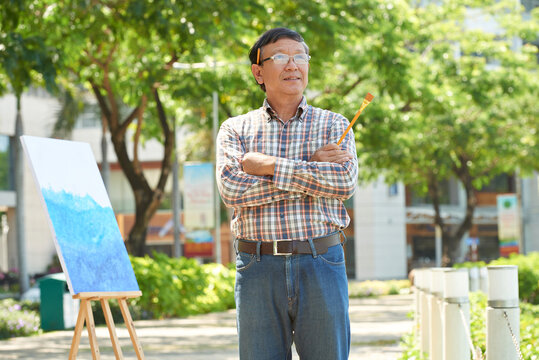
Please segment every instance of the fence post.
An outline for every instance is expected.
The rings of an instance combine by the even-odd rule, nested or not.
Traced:
[[[469,285],[469,277],[467,269],[449,269],[443,272],[443,293],[444,301],[442,326],[443,332],[443,360],[455,360],[470,359],[470,347],[468,343],[467,328],[469,332],[470,314],[470,308],[468,295]],[[464,316],[465,323],[461,320]]]
[[[487,294],[488,292],[488,272],[487,267],[482,267],[479,269],[480,277],[480,289],[483,293]]]
[[[428,302],[429,304],[430,284],[430,269],[422,269],[421,281],[421,285],[422,289],[420,297],[420,314],[421,318],[420,323],[420,349],[422,353],[427,353],[428,355],[429,349],[430,320],[429,309]]]
[[[475,267],[473,267],[469,269],[469,284],[470,288],[469,290],[470,292],[474,292],[478,291],[480,287],[479,278],[479,268]]]
[[[443,294],[443,272],[448,268],[431,268],[431,295],[429,295],[430,301],[429,305],[430,315],[430,327],[431,327],[429,348],[430,360],[443,360],[442,341],[442,314],[443,300],[442,302]]]
[[[520,353],[520,318],[518,280],[518,267],[515,265],[505,265],[501,266],[488,266],[488,296],[487,319],[486,350],[487,360],[518,360]]]
[[[414,269],[413,278],[414,291],[415,309],[415,314],[414,318],[415,322],[415,328],[414,328],[417,338],[419,338],[420,320],[420,305],[421,287],[421,283],[422,269]]]

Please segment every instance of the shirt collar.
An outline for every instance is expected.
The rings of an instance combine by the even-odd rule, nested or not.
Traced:
[[[303,96],[295,115],[289,120],[299,119],[297,120],[303,121],[306,115],[308,106],[307,103],[305,96]],[[263,108],[268,116],[267,115],[267,120],[269,121],[273,119],[279,120],[283,121],[277,116],[277,113],[273,110],[266,97],[263,104]]]

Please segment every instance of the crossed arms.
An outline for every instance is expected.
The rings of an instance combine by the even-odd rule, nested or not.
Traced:
[[[323,146],[316,151],[308,161],[295,160],[268,155],[257,152],[244,151],[245,146],[241,141],[239,136],[229,122],[225,122],[220,129],[217,141],[218,148],[216,173],[218,186],[223,201],[227,207],[241,207],[258,206],[283,200],[297,199],[308,196],[334,198],[344,200],[352,196],[357,180],[357,160],[353,136],[350,132],[343,143],[342,148],[332,143]],[[331,129],[330,140],[336,142],[346,127],[346,123],[339,123]]]

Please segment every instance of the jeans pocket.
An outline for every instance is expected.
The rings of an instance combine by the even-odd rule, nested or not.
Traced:
[[[343,246],[339,244],[328,248],[328,250],[325,254],[319,255],[317,256],[320,258],[326,263],[331,265],[340,266],[345,264],[344,252],[343,247]]]
[[[250,267],[255,261],[256,260],[256,256],[254,254],[250,254],[242,252],[238,252],[236,258],[236,270],[239,272],[243,271]]]

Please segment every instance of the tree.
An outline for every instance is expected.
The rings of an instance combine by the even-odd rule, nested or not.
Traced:
[[[231,1],[216,2],[210,1],[197,2],[132,0],[121,2],[100,1],[82,2],[60,2],[44,0],[35,2],[42,25],[46,30],[49,44],[55,44],[61,51],[68,71],[93,92],[102,112],[105,126],[111,134],[111,139],[119,163],[133,191],[135,199],[135,223],[129,234],[127,242],[128,249],[135,255],[143,255],[148,224],[163,198],[165,185],[171,170],[172,152],[175,142],[171,121],[177,103],[170,95],[170,88],[177,82],[183,82],[172,69],[175,61],[196,62],[206,59],[206,54],[211,54],[211,45],[220,43],[224,46],[234,42],[236,38],[222,39],[224,33],[234,34],[235,23],[220,21],[228,18],[243,22],[239,5]],[[155,188],[149,185],[138,157],[138,152],[144,140],[151,137],[160,139],[164,146],[159,179]],[[125,115],[121,110],[124,104],[130,109]],[[127,148],[131,142],[132,149]]]
[[[529,21],[523,20],[522,8],[516,8],[513,1],[443,1],[424,5],[416,1],[393,0],[379,1],[364,0],[350,4],[338,1],[325,4],[285,3],[277,1],[267,1],[268,19],[258,32],[277,25],[284,25],[302,32],[311,48],[312,59],[309,86],[307,93],[309,102],[316,106],[328,108],[351,117],[357,110],[367,91],[377,96],[355,128],[360,164],[360,181],[370,181],[383,175],[388,182],[402,181],[421,193],[428,193],[433,202],[436,223],[442,230],[445,259],[456,260],[461,238],[471,228],[476,204],[476,191],[498,174],[519,171],[523,174],[538,168],[537,121],[538,76],[535,45],[527,44],[518,49],[512,47],[516,36],[527,41],[536,39],[538,31],[537,8]],[[252,85],[246,89],[237,85],[251,82],[251,74],[237,72],[235,89],[226,89],[234,72],[228,70],[219,86],[226,95],[221,98],[222,111],[229,117],[246,111],[245,104],[249,108],[260,106],[264,95]],[[439,183],[450,178],[456,178],[462,185],[466,196],[465,213],[457,227],[447,226],[442,216]],[[474,18],[497,22],[502,30],[496,33],[488,33],[474,26]]]
[[[530,21],[515,21],[521,14],[506,2],[461,0],[422,6],[417,1],[389,0],[334,1],[330,2],[269,0],[220,1],[130,0],[118,3],[105,0],[72,1],[34,0],[34,17],[47,36],[47,43],[61,49],[66,69],[93,92],[97,99],[121,166],[135,194],[137,223],[129,235],[128,245],[134,254],[142,254],[147,225],[161,199],[170,168],[172,144],[171,114],[195,129],[210,129],[211,92],[219,92],[220,121],[259,106],[264,97],[252,78],[249,64],[233,65],[247,60],[248,49],[263,31],[276,26],[286,26],[301,32],[310,46],[312,57],[308,101],[313,105],[328,108],[352,117],[367,92],[376,94],[375,100],[355,126],[363,180],[384,175],[389,181],[400,180],[436,197],[436,183],[453,175],[460,179],[469,196],[469,205],[462,229],[470,226],[474,208],[473,191],[501,171],[512,171],[517,164],[522,171],[533,166],[529,154],[536,153],[537,120],[533,113],[537,92],[531,46],[524,46],[518,55],[510,50],[507,39],[514,35],[526,38],[537,33]],[[161,139],[165,144],[158,186],[150,189],[136,155],[141,142],[150,137]],[[506,36],[489,35],[465,27],[466,14],[478,5],[506,28]],[[173,70],[173,62],[212,64],[216,60],[230,65],[203,69]],[[444,226],[444,240],[448,253],[457,247],[460,230],[455,233]],[[490,71],[486,58],[498,60],[499,67]],[[126,145],[132,136],[133,150],[129,152]],[[511,137],[504,142],[499,132]],[[121,112],[122,104],[129,109],[128,113]],[[535,132],[525,132],[533,124]],[[516,121],[523,126],[511,126]]]
[[[421,6],[401,1],[385,1],[370,9],[360,18],[368,20],[363,26],[374,30],[360,41],[350,41],[349,53],[355,48],[367,65],[361,67],[359,79],[366,84],[357,98],[370,90],[377,96],[365,115],[361,117],[356,128],[361,178],[370,180],[383,174],[388,182],[401,181],[431,196],[435,213],[435,223],[441,227],[445,256],[451,262],[456,259],[462,237],[471,228],[476,204],[475,192],[497,175],[503,173],[512,173],[518,169],[524,172],[538,168],[537,155],[537,100],[539,93],[536,53],[538,47],[525,44],[519,51],[512,48],[513,36],[520,36],[526,40],[537,35],[537,11],[533,15],[535,20],[523,21],[521,9],[515,9],[513,2],[493,1],[450,1]],[[466,194],[465,214],[456,229],[446,225],[441,215],[439,182],[452,177],[458,179]],[[488,33],[474,28],[465,20],[471,16],[489,18],[503,26],[503,33]],[[343,92],[329,90],[324,101],[330,104],[337,102],[334,96]],[[355,62],[341,58],[345,65],[343,73],[352,69]],[[367,75],[372,70],[376,77]]]
[[[17,142],[15,146],[15,180],[17,205],[16,210],[16,219],[20,288],[21,293],[29,289],[29,281],[26,266],[24,219],[23,159],[22,150],[18,140],[23,133],[23,122],[21,114],[21,98],[24,91],[33,84],[45,85],[51,92],[55,89],[56,63],[57,56],[53,48],[47,47],[41,33],[31,30],[32,19],[26,12],[27,0],[9,0],[9,4],[0,7],[0,94],[9,90],[14,93],[16,100],[15,137]]]

